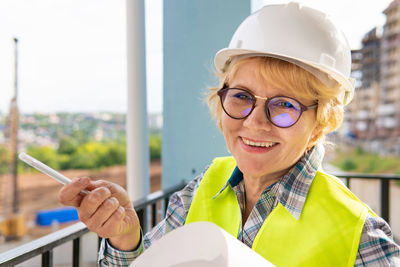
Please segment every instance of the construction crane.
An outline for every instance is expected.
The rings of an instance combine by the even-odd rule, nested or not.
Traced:
[[[14,97],[12,98],[10,110],[11,126],[10,144],[11,164],[11,172],[13,179],[13,213],[18,213],[19,209],[18,182],[18,170],[17,166],[18,164],[17,160],[18,160],[17,156],[18,152],[18,128],[19,124],[18,105],[17,98],[18,100],[18,39],[14,37],[15,49],[15,68],[14,91]]]
[[[18,39],[14,37],[15,51],[15,65],[14,88],[14,96],[11,100],[10,106],[9,123],[10,154],[11,158],[10,163],[11,167],[12,181],[12,193],[13,191],[12,200],[12,215],[6,214],[7,216],[4,220],[0,220],[0,234],[4,235],[6,239],[10,239],[19,238],[26,234],[25,217],[21,214],[19,214],[19,202],[18,179],[18,160],[17,156],[18,152],[18,129],[19,125],[18,98]]]

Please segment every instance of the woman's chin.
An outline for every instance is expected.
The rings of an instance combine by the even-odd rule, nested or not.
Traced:
[[[263,162],[265,163],[259,162],[259,163],[252,161],[247,161],[243,162],[238,162],[238,167],[241,171],[243,174],[243,175],[255,177],[260,176],[264,176],[264,175],[268,174],[268,170],[267,166],[270,166],[270,164]]]

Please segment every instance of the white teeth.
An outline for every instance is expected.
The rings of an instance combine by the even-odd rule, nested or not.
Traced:
[[[277,143],[271,142],[255,142],[242,138],[243,142],[248,145],[252,146],[261,147],[270,147],[274,145],[275,144]]]

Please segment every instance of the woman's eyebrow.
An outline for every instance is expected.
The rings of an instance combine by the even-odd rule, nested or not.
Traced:
[[[249,88],[248,87],[243,85],[239,83],[240,84],[236,84],[235,86],[230,85],[227,87],[231,88],[235,88],[244,89],[254,94],[254,91]]]
[[[257,95],[258,96],[253,90],[246,86],[240,83],[239,83],[234,86],[227,86],[230,88],[235,88],[244,89],[248,91],[254,95]],[[278,96],[284,96],[291,97],[295,99],[295,98],[289,95],[282,94],[276,93],[278,94],[275,94],[267,98],[272,98]],[[261,96],[264,97],[266,96]]]

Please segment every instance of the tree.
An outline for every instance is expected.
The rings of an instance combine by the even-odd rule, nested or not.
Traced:
[[[68,136],[65,136],[61,138],[59,142],[59,146],[57,152],[58,154],[62,154],[71,155],[77,150],[78,145],[79,145],[77,140]]]
[[[54,169],[59,169],[58,156],[55,149],[52,148],[48,146],[36,147],[38,146],[30,146],[32,147],[28,147],[27,152],[28,154]]]
[[[162,158],[161,157],[161,135],[159,134],[150,134],[149,142],[150,150],[150,160],[154,160]]]

